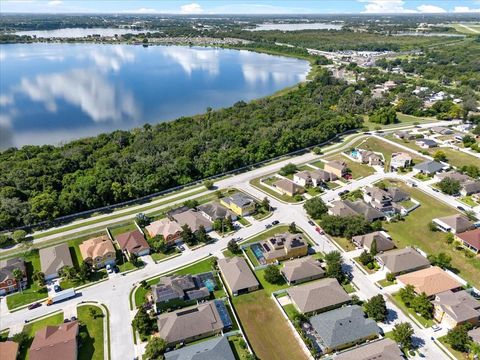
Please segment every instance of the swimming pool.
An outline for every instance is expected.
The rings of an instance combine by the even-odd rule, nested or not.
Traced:
[[[252,244],[250,247],[253,253],[257,259],[260,264],[265,264],[265,259],[263,255],[263,252],[260,245],[258,244]]]

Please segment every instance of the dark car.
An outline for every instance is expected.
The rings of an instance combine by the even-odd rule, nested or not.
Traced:
[[[120,271],[118,266],[115,266],[113,269],[113,270],[115,273],[119,273],[119,271]]]
[[[279,221],[278,220],[274,220],[272,223],[272,225],[278,225],[279,223]]]
[[[60,286],[58,285],[54,285],[54,291],[57,292],[61,291],[62,290]]]
[[[41,306],[42,304],[38,302],[34,302],[36,303],[33,303],[28,306],[28,310],[32,310]]]
[[[75,316],[73,316],[69,319],[72,321],[76,321],[77,319],[77,317]]]
[[[272,225],[270,224],[266,224],[265,226],[267,229],[272,227]]]
[[[313,221],[309,220],[308,223],[309,225],[314,226],[315,226],[315,223]]]
[[[461,206],[457,206],[457,209],[461,211],[466,211],[464,210],[466,209]]]

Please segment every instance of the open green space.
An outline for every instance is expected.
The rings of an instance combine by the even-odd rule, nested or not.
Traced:
[[[353,178],[356,179],[374,174],[374,169],[370,166],[353,161],[344,156],[340,155],[342,154],[338,154],[328,158],[329,161],[334,160],[342,161],[346,163],[347,167],[351,170]]]
[[[364,124],[369,130],[373,130],[379,127],[382,129],[390,129],[401,126],[405,126],[412,125],[415,123],[425,123],[438,121],[434,118],[422,117],[418,117],[410,115],[403,114],[397,112],[398,123],[394,124],[385,125],[374,123],[369,120],[368,116],[364,116]]]
[[[298,314],[298,312],[293,304],[286,304],[288,305],[284,305],[283,308],[290,320],[293,321],[296,314]]]
[[[85,333],[84,341],[80,343],[78,355],[78,360],[104,360],[104,316],[101,308],[94,305],[84,305],[77,308],[77,316],[80,323],[80,333]],[[90,313],[94,310],[94,314]]]
[[[256,355],[261,359],[277,360],[290,359],[294,359],[298,360],[307,359],[301,348],[288,325],[287,320],[282,315],[279,309],[270,296],[265,290],[260,290],[233,298],[233,303],[247,337]]]
[[[395,281],[393,282],[386,280],[388,279],[385,279],[378,281],[378,284],[383,287],[387,287],[395,284]]]
[[[265,280],[264,276],[265,272],[265,268],[260,270],[256,270],[255,273],[256,276],[263,288],[268,294],[270,294],[276,291],[284,289],[289,287],[289,286],[283,278],[283,276],[280,282],[276,284],[272,284]],[[277,266],[279,269],[283,266],[279,265]]]
[[[124,233],[136,230],[138,230],[133,220],[131,221],[119,226],[109,227],[109,231],[111,235],[114,239],[118,236]]]
[[[393,302],[406,314],[411,316],[417,320],[422,326],[426,328],[430,327],[434,325],[434,321],[432,320],[427,319],[416,313],[411,309],[406,306],[403,302],[399,294],[400,293],[397,293],[390,296]]]
[[[420,202],[421,206],[416,209],[412,215],[404,218],[404,221],[384,223],[384,228],[390,235],[399,249],[408,246],[416,246],[429,254],[436,254],[443,252],[452,257],[452,265],[455,271],[464,279],[476,287],[480,287],[480,280],[477,275],[480,271],[480,259],[467,257],[463,250],[458,250],[452,245],[446,244],[446,234],[439,231],[432,232],[429,227],[430,222],[435,218],[453,215],[457,213],[456,209],[444,203],[437,200],[418,189],[412,188],[399,181],[390,181],[397,186],[408,193],[414,198]]]
[[[267,193],[273,197],[284,202],[291,203],[297,203],[304,200],[302,199],[299,198],[297,200],[296,198],[288,195],[282,194],[279,193],[263,185],[262,185],[260,181],[263,177],[259,177],[250,181],[250,184],[254,186]]]
[[[346,238],[342,237],[331,236],[327,235],[327,236],[335,241],[343,250],[348,251],[355,250],[356,248],[356,247],[351,241]]]
[[[326,163],[320,160],[317,160],[317,161],[310,163],[312,165],[318,168],[323,169],[325,164]]]
[[[460,201],[467,205],[471,207],[474,207],[478,205],[479,204],[475,201],[473,199],[471,196],[466,196],[459,199],[459,201]]]

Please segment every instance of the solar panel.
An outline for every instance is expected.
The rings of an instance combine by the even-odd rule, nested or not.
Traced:
[[[222,321],[224,327],[228,328],[232,326],[232,321],[225,305],[222,300],[215,300],[215,305]]]

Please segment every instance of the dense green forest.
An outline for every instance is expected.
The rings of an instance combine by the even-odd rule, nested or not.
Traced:
[[[362,126],[362,118],[354,114],[363,110],[350,105],[342,111],[332,111],[342,102],[343,94],[350,97],[355,88],[332,78],[327,71],[321,71],[315,79],[281,96],[260,99],[250,103],[240,102],[231,107],[214,111],[209,109],[204,115],[181,118],[175,121],[146,126],[130,131],[119,131],[71,142],[60,147],[48,146],[26,146],[21,149],[10,149],[0,153],[0,228],[5,229],[52,219],[56,217],[123,201],[135,198],[237,168],[325,141],[344,131]]]

